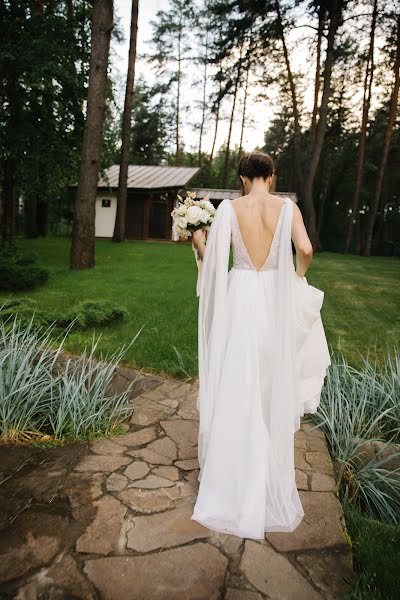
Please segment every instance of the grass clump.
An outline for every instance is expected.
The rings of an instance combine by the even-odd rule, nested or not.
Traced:
[[[395,348],[393,355],[388,351],[385,365],[380,371],[366,357],[361,368],[352,367],[341,353],[332,353],[332,364],[328,371],[326,380],[321,396],[321,403],[314,418],[325,432],[331,455],[337,468],[338,474],[337,486],[344,504],[354,504],[367,516],[378,519],[384,523],[395,525],[400,525],[400,465],[400,448],[398,444],[400,437],[399,405],[400,401],[400,352]]]
[[[49,349],[53,343],[54,324],[46,329],[35,327],[32,320],[27,327],[15,316],[13,320],[0,321],[0,441],[4,443],[28,443],[37,442],[49,444],[66,440],[80,440],[116,432],[132,409],[130,398],[133,381],[124,392],[110,395],[109,391],[115,370],[128,348],[123,347],[112,355],[96,360],[94,356],[99,339],[92,338],[92,343],[80,356],[68,359],[64,365],[60,360],[62,347],[72,325],[56,338],[57,346],[55,350]],[[141,331],[130,342],[131,346]]]

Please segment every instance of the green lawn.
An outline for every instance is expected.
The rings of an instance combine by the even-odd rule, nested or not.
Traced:
[[[355,509],[347,509],[345,513],[346,525],[352,540],[354,566],[358,576],[353,589],[352,600],[394,600],[399,598],[400,537],[400,528],[383,524],[379,521],[363,516]]]
[[[129,309],[130,319],[113,326],[96,329],[96,334],[103,333],[98,348],[99,352],[111,352],[124,343],[128,343],[143,324],[144,330],[126,355],[126,364],[177,376],[182,375],[174,345],[180,354],[186,371],[194,376],[197,370],[197,313],[198,301],[195,291],[197,272],[191,245],[137,241],[117,244],[104,240],[96,241],[96,267],[92,270],[70,271],[68,267],[70,239],[51,237],[47,239],[21,240],[22,247],[37,256],[38,262],[50,270],[50,278],[46,285],[26,294],[48,309],[66,310],[83,300],[105,299],[117,302]],[[382,356],[387,342],[391,346],[399,339],[400,289],[399,283],[400,260],[383,257],[355,257],[325,252],[316,254],[307,276],[309,282],[326,292],[322,316],[328,340],[332,347],[342,349],[352,364],[358,361],[359,353],[365,354],[370,343],[376,343],[378,356]],[[65,348],[78,353],[91,339],[93,331],[72,331]],[[7,298],[9,294],[1,293],[0,298]]]

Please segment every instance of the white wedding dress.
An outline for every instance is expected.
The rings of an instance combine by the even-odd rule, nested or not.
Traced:
[[[199,375],[199,393],[197,401],[199,416],[198,456],[200,465],[198,494],[191,518],[212,530],[248,538],[263,539],[267,531],[293,531],[302,520],[304,513],[295,482],[294,457],[294,433],[299,428],[301,415],[317,411],[326,371],[331,362],[320,314],[324,293],[297,275],[294,268],[291,241],[293,201],[285,197],[281,210],[268,257],[261,270],[255,270],[242,239],[235,211],[229,199],[224,199],[218,208],[209,232],[198,282],[199,308],[198,327]],[[228,267],[231,245],[233,252],[233,268]]]

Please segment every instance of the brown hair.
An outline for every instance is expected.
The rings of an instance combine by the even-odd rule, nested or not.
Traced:
[[[245,176],[251,181],[258,176],[266,179],[273,175],[275,171],[273,160],[269,154],[258,151],[253,151],[245,154],[240,158],[238,166],[238,176]]]

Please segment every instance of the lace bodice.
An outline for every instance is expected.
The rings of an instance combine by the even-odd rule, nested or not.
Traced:
[[[250,258],[242,238],[236,214],[231,202],[228,198],[227,201],[230,205],[232,222],[231,244],[233,251],[233,267],[237,269],[241,269],[256,270]],[[263,266],[258,270],[262,271],[277,268],[278,254],[278,250],[280,241],[283,218],[283,214],[289,198],[285,198],[280,213],[277,224],[271,244],[268,256]]]

